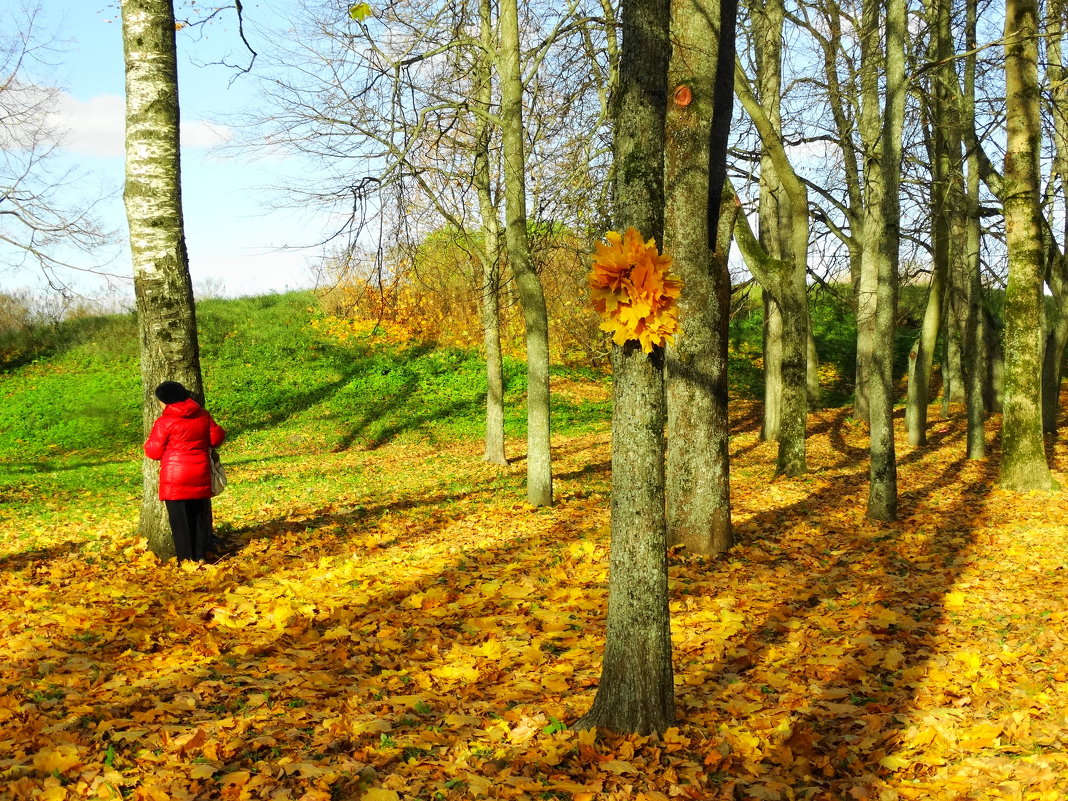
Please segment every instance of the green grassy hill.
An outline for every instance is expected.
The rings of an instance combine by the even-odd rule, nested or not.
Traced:
[[[341,340],[329,333],[319,304],[311,293],[301,292],[248,298],[207,300],[198,304],[200,343],[208,407],[230,434],[230,450],[282,455],[373,449],[389,442],[443,442],[482,437],[485,384],[484,363],[477,352],[430,346],[399,347],[365,340]],[[136,463],[142,438],[139,403],[141,396],[136,320],[132,314],[81,318],[28,330],[0,332],[0,489],[15,482],[25,489],[27,476],[46,475],[73,488],[82,482],[104,488],[137,484]],[[846,300],[817,292],[811,302],[826,406],[849,403],[855,356],[855,328]],[[595,371],[554,367],[553,431],[563,436],[589,430],[611,416],[609,378]],[[731,322],[731,389],[734,397],[759,398],[763,390],[760,365],[761,301],[755,292],[736,311]],[[506,359],[506,432],[511,438],[525,436],[525,371],[523,363]],[[899,331],[897,360],[902,371],[914,331],[906,324]],[[905,299],[902,307],[918,306],[922,293]]]
[[[393,440],[481,437],[485,387],[484,364],[477,353],[427,347],[399,348],[364,342],[340,342],[319,330],[315,322],[322,316],[311,293],[293,293],[249,298],[205,301],[197,305],[201,352],[208,407],[229,433],[232,441],[284,451],[371,448]],[[43,468],[54,463],[132,456],[142,441],[136,320],[131,314],[73,321],[41,333],[35,359],[24,359],[30,348],[9,346],[7,367],[0,375],[0,470]],[[595,401],[561,394],[554,409],[556,424],[564,430],[575,430],[610,414],[602,392]],[[522,363],[507,361],[507,434],[523,436],[525,377]]]
[[[485,388],[484,365],[478,353],[426,346],[402,348],[364,341],[340,341],[323,330],[321,309],[311,293],[290,293],[249,298],[205,300],[197,305],[201,352],[208,407],[230,433],[232,443],[284,452],[373,448],[390,441],[480,438]],[[132,314],[75,319],[57,325],[0,335],[0,473],[37,471],[56,466],[134,457],[142,439],[139,404],[141,398],[136,322]],[[855,350],[852,317],[841,300],[829,298],[812,304],[825,386],[825,403],[833,406],[849,402]],[[594,372],[561,368],[554,370],[554,383],[593,389],[554,393],[554,427],[562,435],[586,429],[610,416],[606,378]],[[756,294],[734,316],[731,327],[731,388],[737,396],[758,398],[762,390],[759,363],[762,313]],[[507,434],[520,438],[525,432],[525,370],[521,362],[506,360]],[[902,328],[899,361],[903,361],[912,333]]]
[[[389,443],[446,443],[482,437],[485,384],[484,363],[476,353],[432,347],[399,348],[364,342],[341,342],[319,330],[321,311],[310,292],[248,298],[204,301],[198,305],[198,325],[208,408],[229,433],[224,458],[232,466],[267,465],[324,454],[374,449]],[[133,527],[141,484],[141,393],[136,322],[132,314],[74,320],[39,330],[30,343],[26,335],[0,344],[0,529],[28,544],[38,541],[43,532],[68,526],[72,517],[123,518]],[[573,434],[602,424],[611,416],[606,377],[560,369],[553,381],[570,386],[578,377],[585,392],[559,392],[553,400],[556,432]],[[506,361],[506,435],[515,438],[525,437],[525,365]],[[254,493],[261,496],[307,491],[263,474]],[[10,531],[32,518],[38,531]]]

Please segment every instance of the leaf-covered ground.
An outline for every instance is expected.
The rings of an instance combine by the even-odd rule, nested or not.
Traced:
[[[0,513],[0,798],[9,799],[424,799],[499,798],[564,799],[1062,799],[1068,796],[1068,495],[1011,495],[996,488],[996,461],[966,462],[962,420],[937,421],[925,450],[899,443],[902,521],[889,526],[865,522],[866,433],[840,409],[814,414],[809,442],[810,474],[797,479],[773,479],[774,446],[757,440],[755,409],[737,404],[732,452],[733,512],[740,543],[727,559],[710,561],[673,553],[671,583],[679,726],[658,740],[568,730],[593,700],[604,633],[609,474],[607,432],[556,441],[557,506],[535,511],[522,503],[522,458],[503,471],[481,464],[477,444],[386,445],[373,450],[311,453],[297,441],[227,451],[233,486],[216,504],[216,519],[230,546],[215,565],[159,564],[131,534],[137,505],[137,466],[71,464],[62,469],[84,472],[87,491],[61,490],[46,471],[4,489]],[[1049,444],[1055,474],[1064,484],[1068,455],[1063,443]],[[110,471],[97,491],[93,471]]]

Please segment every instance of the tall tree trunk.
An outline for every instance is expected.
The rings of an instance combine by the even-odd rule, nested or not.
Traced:
[[[480,294],[484,346],[486,358],[487,380],[485,427],[485,447],[484,460],[490,463],[504,465],[508,464],[505,449],[504,422],[504,383],[500,323],[500,250],[495,206],[490,202],[488,208],[483,205],[483,255]],[[484,203],[480,186],[480,206]]]
[[[958,214],[959,190],[960,146],[954,133],[955,115],[951,104],[958,93],[955,86],[956,78],[951,39],[948,44],[944,0],[929,0],[925,9],[931,34],[928,55],[932,65],[930,85],[925,98],[929,122],[928,151],[931,163],[930,208],[933,271],[932,290],[939,289],[929,297],[923,334],[931,335],[925,324],[937,318],[941,326],[931,339],[932,347],[939,332],[942,336],[942,416],[949,417],[951,403],[963,400],[963,383],[961,379],[961,339],[963,328],[959,267],[961,263],[960,243],[955,236],[959,231],[953,227]],[[942,303],[937,312],[931,307],[936,299]],[[921,354],[929,360],[933,352]]]
[[[877,305],[877,258],[867,251],[876,243],[879,233],[869,233],[868,228],[872,221],[871,216],[864,214],[863,242],[857,279],[854,283],[854,302],[857,331],[857,345],[853,418],[860,421],[870,421],[870,387],[873,355],[875,346],[875,313]]]
[[[852,67],[845,72],[851,82],[843,85],[839,61],[843,55],[842,43],[853,38],[846,34],[843,24],[852,30],[853,18],[844,14],[836,0],[828,0],[814,6],[820,18],[811,31],[818,43],[822,56],[822,77],[827,90],[827,102],[834,124],[836,139],[841,151],[846,194],[842,212],[848,224],[848,232],[835,226],[834,232],[848,249],[853,307],[859,321],[860,316],[859,299],[860,295],[864,216],[863,209],[863,142],[858,143],[857,130],[855,71]],[[856,394],[863,416],[856,419],[867,419],[866,391],[858,380],[856,384]],[[846,55],[846,60],[851,63],[853,58]]]
[[[809,326],[806,349],[807,350],[806,371],[807,398],[809,411],[817,411],[822,408],[821,391],[819,383],[819,362],[811,315],[809,315]]]
[[[945,263],[936,259],[928,292],[928,297],[921,329],[909,356],[908,391],[906,413],[906,424],[909,445],[920,446],[927,444],[927,415],[930,402],[930,382],[933,364],[933,357],[941,324],[942,309],[944,300],[944,289]]]
[[[862,23],[863,72],[862,123],[866,154],[868,193],[866,208],[864,262],[866,275],[874,275],[875,307],[871,316],[872,347],[868,384],[871,465],[867,516],[877,520],[892,521],[897,517],[897,476],[893,421],[893,347],[897,300],[897,276],[899,237],[899,188],[905,87],[904,70],[905,0],[885,0],[885,52],[881,43],[881,3],[877,0],[864,0]],[[881,115],[879,109],[879,68],[885,71],[885,103]]]
[[[1052,318],[1043,346],[1042,378],[1042,404],[1043,432],[1056,434],[1060,389],[1062,381],[1065,346],[1068,342],[1068,260],[1049,232],[1047,236],[1048,270],[1046,282],[1050,288],[1054,303]]]
[[[783,326],[781,306],[774,300],[774,295],[770,289],[765,288],[762,293],[763,309],[762,341],[763,347],[764,405],[760,438],[766,441],[778,443],[782,414],[783,389],[782,370]]]
[[[747,264],[766,292],[770,293],[782,312],[782,407],[778,440],[777,473],[792,476],[804,473],[807,469],[805,441],[808,406],[807,366],[809,325],[806,282],[809,223],[807,191],[787,157],[780,128],[762,100],[756,97],[740,64],[735,62],[735,89],[737,97],[754,123],[760,137],[764,156],[774,174],[769,205],[775,205],[774,215],[781,221],[776,244],[783,250],[781,259],[761,248],[767,257]],[[774,12],[773,5],[768,5],[769,14]]]
[[[942,416],[948,419],[951,415],[951,405],[964,402],[963,356],[961,348],[962,337],[948,308],[943,314],[943,348],[942,371],[943,376],[942,399]],[[946,303],[950,303],[951,293],[947,292]]]
[[[1057,420],[1059,393],[1061,384],[1065,342],[1068,341],[1068,321],[1060,314],[1046,336],[1043,351],[1042,378],[1043,431],[1047,433],[1056,433],[1058,429]]]
[[[553,503],[551,462],[548,321],[543,287],[531,259],[527,230],[524,127],[517,0],[502,0],[499,9],[500,34],[499,43],[499,65],[506,216],[506,242],[509,265],[512,271],[523,310],[526,334],[527,372],[527,498],[533,506],[547,506]]]
[[[944,404],[964,400],[968,407],[969,454],[973,459],[984,450],[981,392],[977,397],[973,390],[978,373],[977,321],[978,313],[978,252],[973,253],[971,239],[974,233],[968,221],[977,222],[978,198],[970,196],[965,182],[963,146],[966,102],[957,76],[954,37],[952,29],[952,3],[948,0],[932,0],[930,14],[933,33],[932,107],[931,112],[936,168],[932,194],[935,199],[935,212],[942,221],[941,228],[945,241],[942,248],[947,265],[946,328],[944,370],[945,383]]]
[[[591,709],[576,724],[579,728],[604,727],[618,732],[646,734],[664,731],[675,722],[668,589],[664,475],[665,412],[663,348],[657,347],[647,356],[635,342],[612,348],[613,380],[611,544],[606,642],[599,686]],[[664,123],[666,110],[669,8],[667,0],[623,0],[619,98],[616,105],[614,150],[618,230],[635,227],[646,237],[662,242],[663,212]]]
[[[1057,415],[1065,349],[1068,338],[1068,233],[1062,230],[1060,242],[1052,228],[1048,231],[1049,273],[1046,281],[1054,297],[1054,320],[1046,342],[1043,370],[1043,430],[1054,434],[1057,430]],[[1061,214],[1068,213],[1068,116],[1068,72],[1064,65],[1063,47],[1068,6],[1063,0],[1049,0],[1045,43],[1047,79],[1052,108],[1052,135],[1054,146],[1054,174],[1059,177]]]
[[[722,181],[716,186],[717,163],[725,157],[712,140],[718,126],[730,123],[733,85],[717,86],[717,64],[726,64],[728,78],[733,75],[734,8],[730,0],[721,7],[719,0],[678,0],[672,4],[673,43],[667,86],[688,88],[691,102],[677,90],[666,116],[664,244],[685,287],[679,300],[680,330],[676,343],[668,349],[667,368],[668,427],[667,496],[669,542],[703,554],[724,554],[733,543],[730,516],[727,396],[727,325],[729,320],[730,278],[727,268],[732,213],[720,214]]]
[[[968,329],[966,333],[968,374],[968,427],[967,450],[968,458],[977,460],[986,458],[985,421],[986,415],[985,388],[987,369],[987,358],[984,333],[984,314],[981,278],[980,170],[977,149],[970,146],[970,135],[975,129],[976,31],[978,10],[976,0],[967,0],[965,16],[965,48],[963,90],[960,100],[962,143],[966,152],[965,227],[964,256],[970,295]]]
[[[1048,490],[1054,487],[1046,459],[1042,431],[1042,406],[1041,389],[1044,250],[1040,214],[1040,187],[1039,153],[1041,140],[1037,68],[1038,8],[1036,0],[1006,0],[1005,25],[1005,63],[1007,143],[1003,176],[1003,198],[1010,273],[1005,298],[1005,388],[1003,426],[1003,450],[1000,479],[1003,486],[1015,491]]]
[[[484,461],[495,464],[507,464],[504,433],[504,387],[500,324],[500,237],[497,207],[492,198],[490,161],[493,128],[488,117],[492,103],[492,53],[494,48],[491,0],[479,0],[481,46],[475,70],[476,102],[481,113],[477,118],[473,178],[478,197],[483,239],[480,261],[482,265],[480,303],[487,369],[486,423]]]
[[[758,213],[761,246],[770,257],[793,264],[784,290],[792,284],[796,294],[798,282],[792,271],[805,270],[807,263],[807,207],[800,211],[795,208],[794,197],[779,176],[781,157],[764,146],[761,161]],[[796,394],[797,390],[782,374],[784,369],[795,369],[800,350],[784,340],[799,334],[798,321],[788,319],[783,327],[783,303],[790,305],[798,302],[798,298],[777,298],[765,293],[764,363],[765,381],[765,423],[762,430],[763,438],[779,441],[779,427],[784,405],[791,406],[799,402],[793,396],[788,405],[781,393]],[[782,40],[786,12],[781,0],[769,2],[750,3],[749,13],[756,56],[756,78],[757,96],[778,142],[783,140],[780,108],[782,100]],[[805,337],[805,374],[807,409],[819,408],[819,390],[815,342],[807,315],[807,286],[804,308],[809,325]],[[797,213],[805,214],[805,252],[800,259],[793,253]]]
[[[156,386],[164,380],[180,381],[204,402],[194,302],[185,242],[180,183],[178,87],[174,15],[171,0],[122,0],[121,8],[126,77],[126,171],[124,197],[129,229],[139,327],[143,397],[143,424],[146,437],[160,411],[154,393]],[[158,464],[145,458],[143,464],[143,493],[139,530],[154,554],[164,559],[174,557],[174,546],[164,506],[158,499],[159,473]]]
[[[781,60],[784,8],[779,0],[767,2],[747,2],[756,68],[754,81],[757,99],[767,118],[769,130],[778,140],[782,138],[781,113]],[[784,325],[782,304],[776,293],[765,288],[763,293],[764,317],[763,331],[764,415],[761,436],[768,441],[779,441],[784,401],[783,392]],[[757,207],[759,243],[769,257],[780,262],[790,258],[791,209],[786,191],[777,175],[776,162],[764,145],[760,161],[759,192]],[[781,292],[781,276],[777,289]]]
[[[983,391],[984,405],[987,413],[998,413],[1003,411],[1004,395],[1004,377],[1005,369],[1004,350],[997,331],[997,327],[990,313],[984,307],[980,318],[981,340],[984,356],[983,370],[984,386]]]

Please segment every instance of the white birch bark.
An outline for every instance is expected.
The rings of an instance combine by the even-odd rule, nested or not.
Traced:
[[[194,305],[184,234],[180,184],[178,87],[174,15],[171,0],[122,0],[121,8],[126,74],[126,174],[124,197],[129,228],[141,346],[141,368],[143,391],[143,420],[146,436],[160,410],[153,391],[163,380],[179,380],[203,402],[203,396]],[[139,530],[153,552],[164,559],[174,555],[174,548],[163,504],[158,500],[158,464],[145,458],[143,466],[144,486]]]

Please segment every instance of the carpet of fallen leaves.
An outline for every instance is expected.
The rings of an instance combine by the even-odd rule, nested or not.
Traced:
[[[28,545],[22,533],[37,524],[8,509],[0,554],[0,799],[365,799],[759,799],[1062,799],[1068,797],[1068,494],[1012,495],[996,488],[997,418],[987,431],[996,449],[990,461],[966,462],[962,419],[936,420],[929,448],[899,447],[902,520],[894,525],[866,522],[866,435],[843,409],[817,413],[810,422],[810,473],[797,479],[773,478],[774,445],[758,441],[756,409],[738,404],[732,442],[733,510],[739,544],[727,559],[710,561],[673,553],[671,587],[679,725],[658,739],[569,730],[595,694],[604,632],[609,477],[607,433],[556,440],[557,506],[538,511],[521,502],[522,458],[503,471],[480,463],[477,444],[389,445],[369,451],[251,454],[230,446],[232,488],[216,502],[216,519],[231,542],[214,565],[159,564],[130,533],[136,513],[136,486],[122,515],[111,498],[79,497]],[[1050,441],[1054,473],[1064,484],[1068,449]]]

